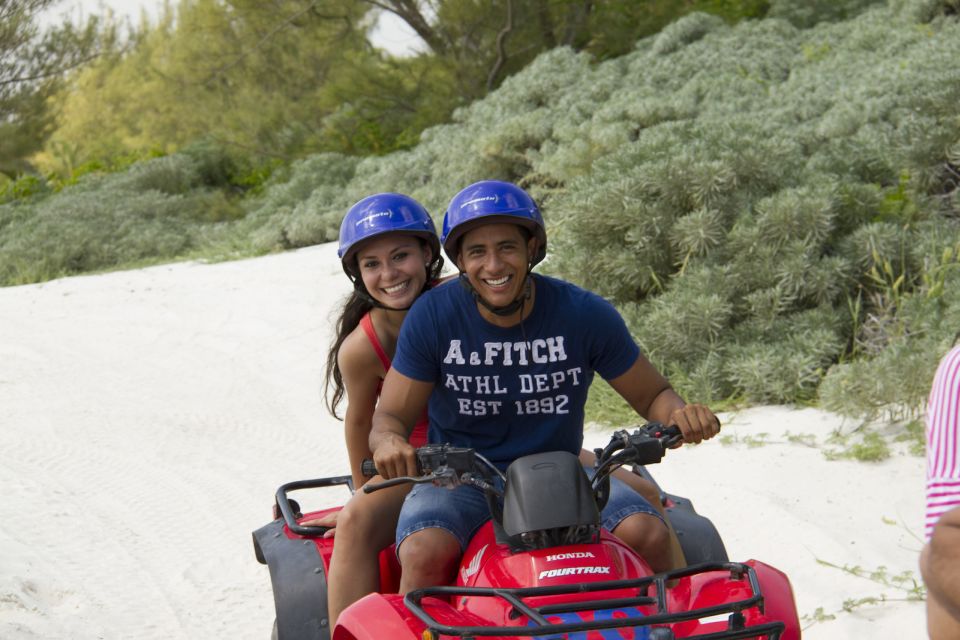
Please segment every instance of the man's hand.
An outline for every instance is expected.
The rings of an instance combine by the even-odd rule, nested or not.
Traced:
[[[415,453],[416,449],[404,438],[397,434],[389,434],[380,438],[373,452],[373,458],[379,475],[388,480],[400,476],[418,476],[417,462]]]
[[[720,431],[720,424],[718,419],[709,408],[701,404],[688,404],[671,412],[668,424],[677,425],[682,432],[684,442],[695,444],[713,437]]]

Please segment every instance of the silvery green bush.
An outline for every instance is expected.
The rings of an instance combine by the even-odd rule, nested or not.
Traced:
[[[908,415],[921,405],[936,362],[960,326],[957,275],[960,245],[960,23],[958,0],[846,0],[814,3],[771,2],[770,18],[729,25],[714,17],[692,13],[642,41],[627,55],[600,62],[563,47],[542,55],[486,98],[457,110],[451,123],[425,130],[419,145],[408,151],[359,159],[329,153],[306,158],[279,172],[258,196],[243,200],[242,220],[233,220],[235,199],[212,200],[211,187],[225,171],[209,150],[199,158],[180,154],[48,196],[0,205],[0,278],[9,283],[200,250],[221,254],[256,253],[331,241],[349,204],[372,192],[400,191],[421,199],[439,222],[451,195],[472,181],[491,178],[516,181],[541,201],[549,229],[551,254],[543,269],[588,287],[611,299],[622,311],[647,354],[690,399],[788,402],[820,399],[831,408],[870,418],[888,409]],[[120,231],[105,239],[101,229]]]

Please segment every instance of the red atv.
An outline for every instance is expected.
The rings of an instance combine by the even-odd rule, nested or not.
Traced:
[[[695,512],[688,500],[664,494],[663,499],[689,565],[686,569],[654,574],[644,559],[600,526],[599,513],[608,497],[610,473],[625,464],[652,480],[642,465],[659,462],[667,449],[681,441],[679,430],[652,423],[634,432],[617,431],[604,449],[598,449],[594,479],[589,481],[576,456],[564,451],[520,457],[503,473],[471,449],[431,444],[416,451],[423,475],[364,486],[365,492],[401,483],[433,482],[444,486],[473,485],[485,491],[493,518],[477,532],[462,557],[456,584],[415,590],[405,595],[397,595],[400,569],[392,547],[380,553],[381,589],[346,608],[331,635],[326,618],[326,573],[334,540],[321,538],[322,528],[300,526],[298,520],[315,517],[331,510],[302,515],[288,491],[350,483],[349,476],[297,482],[282,486],[276,494],[275,521],[253,533],[257,559],[270,567],[277,615],[273,635],[281,640],[429,640],[488,637],[585,640],[694,638],[705,640],[756,638],[798,640],[801,633],[789,578],[776,569],[759,561],[729,562],[721,540],[711,522]]]

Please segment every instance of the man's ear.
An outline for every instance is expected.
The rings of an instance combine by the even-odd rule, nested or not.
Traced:
[[[530,268],[534,265],[532,264],[539,249],[539,241],[537,237],[533,235],[527,240],[527,247],[528,257],[527,261]]]

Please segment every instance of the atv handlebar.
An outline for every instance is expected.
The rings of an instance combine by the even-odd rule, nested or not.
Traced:
[[[591,485],[598,508],[602,510],[608,501],[610,493],[610,477],[615,470],[628,464],[643,465],[659,463],[668,449],[679,445],[683,440],[682,433],[677,425],[666,426],[658,422],[650,422],[631,433],[626,430],[619,430],[612,434],[610,442],[605,448],[598,448],[594,450],[596,457]]]
[[[492,473],[504,478],[502,473],[484,457],[470,448],[452,446],[448,444],[440,445],[428,444],[416,450],[418,468],[423,475],[417,476],[401,476],[373,484],[364,484],[363,491],[367,493],[401,484],[412,484],[431,483],[451,488],[464,484],[470,484],[482,489],[493,488],[489,481]],[[378,474],[373,461],[365,458],[361,465],[361,472],[368,477]]]
[[[432,483],[450,488],[463,484],[470,484],[484,490],[490,490],[499,493],[490,482],[495,477],[505,480],[504,474],[485,458],[470,448],[457,447],[446,445],[426,445],[417,449],[416,454],[420,476],[401,476],[373,484],[364,484],[363,491],[368,493],[400,484]],[[616,469],[627,464],[647,465],[660,462],[666,451],[682,442],[682,433],[676,425],[666,426],[658,422],[651,422],[631,432],[620,430],[613,434],[609,444],[603,449],[594,449],[597,457],[592,485],[595,491],[600,490],[598,496],[605,494],[609,476]],[[378,474],[373,460],[365,459],[360,466],[364,475],[370,477]]]
[[[374,461],[370,459],[363,459],[361,465],[361,474],[365,477],[372,477],[378,475],[378,472],[375,465]]]

